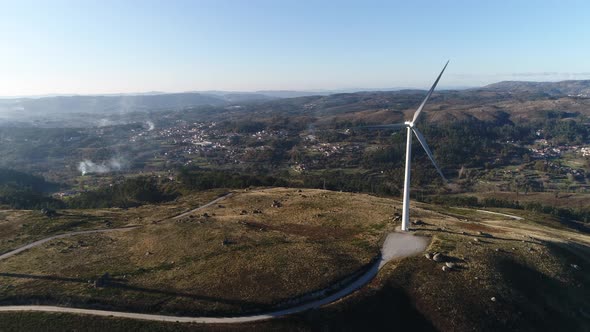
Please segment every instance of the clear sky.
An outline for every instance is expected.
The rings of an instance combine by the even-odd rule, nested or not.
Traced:
[[[505,80],[554,80],[590,78],[590,1],[478,1],[335,1],[277,0],[149,1],[145,0],[49,1],[0,0],[0,96],[31,95],[54,93],[109,93],[154,91],[237,90],[241,91],[291,89],[298,90],[355,88],[428,87],[448,58],[451,62],[441,82],[441,87],[474,86]]]

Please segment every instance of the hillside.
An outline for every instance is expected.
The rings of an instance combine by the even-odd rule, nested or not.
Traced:
[[[222,106],[237,102],[248,102],[266,100],[273,98],[260,94],[243,94],[237,93],[215,94],[194,93],[170,93],[135,95],[103,96],[63,96],[38,98],[4,99],[0,104],[0,111],[9,112],[23,112],[29,116],[40,114],[58,114],[81,113],[107,114],[114,113],[122,114],[131,112],[176,109],[206,105],[213,106]]]
[[[192,316],[242,315],[288,304],[287,300],[324,287],[352,273],[371,261],[382,238],[397,225],[390,219],[391,211],[400,208],[400,201],[357,194],[283,188],[237,190],[233,196],[183,216],[171,218],[191,205],[199,206],[216,196],[209,191],[177,202],[126,210],[114,209],[65,211],[45,229],[43,219],[31,220],[22,212],[3,212],[1,247],[3,253],[19,245],[11,241],[18,235],[21,244],[53,234],[88,229],[115,229],[122,226],[140,226],[126,231],[78,235],[54,240],[0,261],[1,305],[31,303],[137,312]],[[64,314],[32,313],[0,313],[0,323],[9,329],[32,330],[44,323],[43,330],[102,328],[121,331],[131,327],[152,330],[214,329],[219,330],[254,329],[275,329],[300,330],[385,329],[395,322],[399,328],[417,327],[421,330],[489,331],[508,330],[532,331],[563,328],[569,331],[586,331],[590,318],[586,310],[590,294],[588,274],[590,237],[562,226],[554,217],[531,212],[500,210],[505,216],[465,208],[441,207],[418,203],[413,206],[412,218],[419,219],[412,227],[413,233],[431,239],[427,252],[440,252],[453,269],[443,272],[444,263],[426,259],[423,254],[388,263],[371,283],[342,300],[316,310],[267,321],[230,326],[159,323]]]
[[[488,85],[483,87],[482,90],[499,91],[517,93],[522,93],[524,92],[538,94],[546,94],[552,96],[567,96],[590,97],[590,80],[566,80],[568,81],[552,82],[539,82],[517,81],[504,81]]]

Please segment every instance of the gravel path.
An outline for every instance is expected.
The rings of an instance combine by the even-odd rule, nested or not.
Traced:
[[[498,215],[507,217],[512,218],[518,220],[523,220],[524,218],[518,216],[507,214],[495,212],[483,210],[477,210],[475,211],[491,214]]]
[[[232,196],[234,194],[232,193],[228,193],[206,204],[191,210],[178,215],[171,218],[172,219],[176,219],[184,217],[202,209],[206,208]]]
[[[381,252],[381,260],[377,261],[367,272],[344,288],[326,297],[282,310],[261,314],[237,317],[195,317],[173,316],[101,310],[39,305],[0,306],[0,312],[30,311],[43,312],[56,312],[135,319],[170,322],[205,323],[242,323],[269,319],[313,309],[339,300],[359,289],[371,281],[382,267],[389,261],[417,254],[423,252],[429,243],[429,239],[405,233],[390,233],[384,242]],[[53,239],[72,235],[122,230],[122,229],[74,232],[55,236],[35,242],[0,256],[0,260],[5,259],[22,251]],[[201,208],[214,204],[229,195],[225,195],[199,208]],[[195,212],[198,208],[187,213]]]
[[[105,233],[119,231],[124,231],[134,229],[141,226],[127,226],[125,227],[108,229],[92,230],[72,232],[63,234],[56,235],[36,241],[1,255],[0,256],[0,260],[3,260],[13,256],[21,252],[42,244],[55,239],[68,237],[76,235],[96,233]]]

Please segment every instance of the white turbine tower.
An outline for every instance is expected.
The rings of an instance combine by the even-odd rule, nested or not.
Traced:
[[[447,181],[438,165],[435,161],[432,153],[426,142],[425,138],[415,125],[418,118],[424,106],[432,94],[448,64],[448,60],[438,77],[428,92],[425,98],[416,111],[411,121],[407,121],[403,123],[369,126],[365,128],[376,129],[396,129],[407,128],[407,134],[406,156],[405,171],[404,190],[403,194],[402,231],[409,231],[410,188],[411,153],[412,137],[412,132],[414,133],[438,172],[445,182]]]

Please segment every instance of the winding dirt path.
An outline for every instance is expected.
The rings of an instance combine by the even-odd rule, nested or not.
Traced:
[[[217,198],[210,202],[191,210],[167,219],[176,219],[184,217],[202,209],[206,208],[234,195],[232,194],[234,193],[228,193],[224,195]]]
[[[78,235],[84,234],[99,233],[105,233],[119,231],[125,231],[138,228],[142,226],[136,225],[138,226],[127,226],[119,228],[93,230],[79,231],[56,235],[39,240],[23,246],[16,249],[0,255],[0,261],[6,259],[15,255],[21,252],[42,244],[55,239],[63,238]]]
[[[390,261],[417,254],[423,252],[429,244],[429,239],[399,232],[388,234],[381,249],[381,259],[377,261],[362,275],[340,290],[328,296],[306,303],[296,305],[286,309],[260,314],[236,317],[197,317],[175,316],[89,309],[41,305],[0,306],[0,312],[20,312],[24,311],[47,312],[54,312],[113,317],[169,322],[204,323],[243,323],[269,319],[296,313],[319,307],[339,300],[356,291],[371,281],[382,267]],[[52,236],[24,246],[0,256],[0,260],[6,259],[26,250],[54,239],[83,234],[129,230],[141,226],[132,226],[123,228],[98,230],[82,231]],[[179,218],[212,205],[232,195],[230,194],[218,198],[200,207],[172,218]]]
[[[498,215],[502,216],[507,217],[518,220],[523,220],[524,218],[517,216],[509,214],[502,213],[489,211],[485,210],[476,210],[477,212],[481,212],[491,214]]]
[[[0,306],[0,312],[20,312],[24,311],[45,312],[54,312],[113,317],[169,322],[204,323],[210,324],[219,323],[229,324],[249,322],[270,319],[317,308],[344,298],[370,282],[387,262],[423,252],[429,244],[429,239],[404,233],[390,233],[387,237],[382,248],[381,260],[377,261],[369,270],[344,288],[326,297],[308,303],[297,305],[293,307],[277,311],[254,315],[235,317],[199,317],[171,316],[163,315],[88,309],[55,306],[37,305]],[[15,253],[11,252],[2,256]]]

